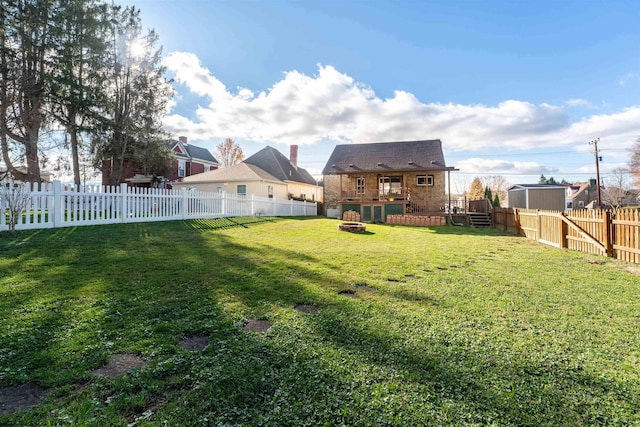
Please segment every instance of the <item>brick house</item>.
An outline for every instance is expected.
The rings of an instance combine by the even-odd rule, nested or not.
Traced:
[[[187,137],[181,136],[177,141],[173,140],[166,142],[168,148],[175,154],[175,158],[169,166],[168,171],[164,177],[158,177],[144,175],[144,170],[140,163],[133,161],[125,160],[123,171],[120,183],[127,183],[132,185],[148,187],[157,182],[158,178],[165,183],[178,182],[184,178],[192,175],[217,169],[219,165],[217,161],[208,149],[188,144]],[[102,164],[102,185],[111,185],[111,160],[105,160]]]
[[[336,209],[341,213],[352,211],[359,213],[362,221],[379,221],[386,222],[387,215],[431,215],[443,212],[447,199],[445,190],[449,172],[458,169],[446,166],[440,139],[416,141],[337,145],[323,170],[324,182],[324,200],[327,211]]]
[[[219,165],[217,161],[208,149],[188,144],[187,137],[181,136],[177,141],[169,141],[171,150],[175,153],[176,159],[171,165],[168,178],[170,182],[179,181],[185,177],[213,170],[218,169]]]
[[[593,205],[597,203],[597,190],[596,179],[591,179],[588,181],[569,185],[570,193],[567,198],[567,209],[584,209],[588,207],[593,207]]]

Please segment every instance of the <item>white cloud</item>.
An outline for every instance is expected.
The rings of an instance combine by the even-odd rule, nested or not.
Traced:
[[[620,86],[624,86],[635,77],[635,74],[631,72],[628,73],[620,78],[618,82]]]
[[[562,107],[545,104],[536,105],[525,101],[507,100],[495,106],[424,103],[409,92],[398,90],[388,99],[379,98],[372,89],[330,66],[318,66],[318,73],[312,77],[294,70],[284,73],[283,78],[267,90],[257,93],[247,88],[237,88],[232,92],[205,67],[193,53],[173,52],[166,57],[164,63],[175,76],[175,80],[186,89],[208,99],[208,105],[197,107],[193,120],[175,113],[166,116],[167,129],[177,134],[188,134],[194,140],[230,137],[262,142],[309,144],[325,140],[344,142],[366,142],[429,139],[440,138],[448,151],[511,149],[567,146],[585,143],[597,137],[619,146],[629,146],[638,136],[638,124],[640,120],[640,105],[610,114],[595,115],[575,120]],[[567,106],[585,106],[589,101],[574,99],[567,102]]]
[[[518,175],[555,173],[559,172],[559,168],[536,162],[528,162],[510,161],[494,159],[476,158],[470,158],[468,159],[456,162],[456,168],[463,173],[476,173],[505,175]]]
[[[566,101],[566,105],[570,107],[583,107],[592,109],[596,108],[592,103],[586,100],[577,98],[578,99],[570,99]]]

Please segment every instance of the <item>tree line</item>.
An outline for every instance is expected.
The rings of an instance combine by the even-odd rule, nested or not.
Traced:
[[[162,129],[161,120],[173,95],[171,82],[165,79],[157,33],[142,27],[139,10],[133,7],[123,7],[98,0],[3,0],[0,6],[0,146],[7,173],[22,181],[41,182],[41,167],[47,160],[46,152],[53,145],[69,151],[75,184],[80,186],[82,153],[89,153],[96,168],[104,161],[110,161],[112,166],[111,180],[114,185],[120,181],[126,160],[133,160],[142,165],[146,173],[162,171],[171,155],[165,143],[168,137]],[[64,138],[50,137],[62,133]]]

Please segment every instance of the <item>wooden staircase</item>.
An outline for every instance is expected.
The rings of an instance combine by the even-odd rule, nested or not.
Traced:
[[[468,221],[470,226],[475,227],[492,227],[492,217],[491,213],[479,212],[468,212]]]

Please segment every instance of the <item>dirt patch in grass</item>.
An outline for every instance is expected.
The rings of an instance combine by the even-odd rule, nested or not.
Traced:
[[[45,399],[49,392],[32,383],[26,383],[19,385],[0,388],[0,415],[18,412],[39,404]]]
[[[320,308],[314,305],[308,304],[296,304],[294,307],[295,310],[302,312],[311,314],[315,314],[319,312]]]
[[[93,371],[94,375],[112,378],[123,376],[131,372],[132,370],[139,369],[144,366],[144,362],[138,355],[126,353],[121,354],[114,354],[109,357],[106,365]]]
[[[271,328],[271,324],[268,320],[252,319],[247,319],[244,326],[244,330],[254,332],[262,332],[262,333],[266,332]]]
[[[355,298],[356,296],[356,295],[355,291],[351,290],[343,290],[337,293],[339,294],[339,295],[351,298]]]
[[[210,341],[209,337],[203,336],[195,335],[193,336],[187,336],[182,339],[179,344],[183,349],[190,351],[201,351],[209,345]]]

